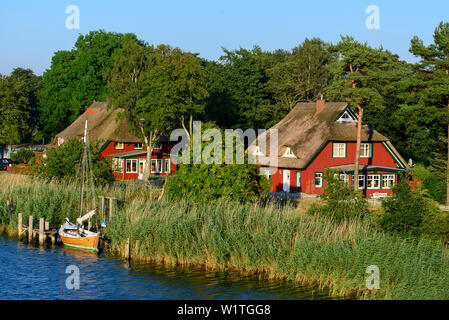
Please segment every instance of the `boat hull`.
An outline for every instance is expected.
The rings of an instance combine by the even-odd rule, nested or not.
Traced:
[[[60,238],[63,244],[66,246],[79,249],[85,250],[98,251],[99,234],[93,235],[91,236],[75,238],[76,237],[67,237],[60,234]]]

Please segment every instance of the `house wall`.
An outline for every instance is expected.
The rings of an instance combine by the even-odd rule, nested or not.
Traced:
[[[332,142],[328,142],[324,148],[320,152],[313,160],[305,170],[301,170],[286,168],[271,168],[271,191],[283,191],[283,170],[290,170],[290,192],[301,192],[313,194],[322,194],[326,181],[322,188],[315,188],[314,183],[314,176],[315,172],[324,172],[327,167],[354,164],[356,144],[355,142],[347,142],[345,158],[333,158],[332,153]],[[360,158],[360,165],[383,166],[381,167],[397,168],[397,165],[393,158],[385,148],[380,141],[372,143],[372,158]],[[374,189],[366,190],[365,188],[364,192],[367,196],[377,192],[392,194],[391,189]],[[295,186],[295,180],[296,172],[301,172],[301,185],[299,188]],[[385,172],[379,171],[378,174],[391,174],[391,172]],[[350,180],[353,175],[349,175]]]

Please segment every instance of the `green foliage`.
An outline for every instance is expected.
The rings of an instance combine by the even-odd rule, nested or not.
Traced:
[[[438,238],[447,237],[449,234],[449,225],[448,216],[442,214],[436,202],[429,198],[427,192],[419,188],[413,190],[404,177],[393,187],[393,196],[383,200],[382,205],[383,212],[379,219],[379,224],[382,229],[386,231],[415,236],[433,236]]]
[[[80,170],[81,157],[83,146],[83,142],[77,138],[73,138],[66,141],[61,145],[57,147],[50,147],[46,152],[47,156],[41,160],[35,169],[35,173],[38,177],[49,180],[72,181],[79,178]],[[98,144],[90,146],[91,150],[93,170],[93,176],[96,184],[111,184],[114,180],[110,165],[100,156]]]
[[[368,214],[368,204],[367,200],[353,190],[348,184],[340,180],[340,172],[329,170],[327,169],[324,176],[326,183],[323,192],[319,197],[326,202],[324,205],[314,205],[309,209],[308,213],[326,216],[335,221],[339,222],[350,219],[358,218],[362,218]]]
[[[422,184],[422,188],[427,190],[430,197],[434,200],[444,205],[446,201],[446,181],[437,176],[436,174],[421,164],[416,164],[414,167],[414,175]]]
[[[12,153],[11,156],[10,155],[12,161],[14,161],[14,163],[23,164],[28,164],[33,159],[35,159],[35,154],[33,151],[23,148],[22,148],[16,153]]]
[[[124,43],[131,40],[139,42],[134,34],[130,33],[125,34],[99,31],[92,31],[85,35],[80,35],[71,51],[57,51],[52,58],[51,66],[43,75],[44,84],[42,91],[42,99],[40,100],[41,122],[46,137],[52,137],[65,128],[72,122],[95,100],[104,101],[107,95],[106,82],[103,78],[104,73],[112,66],[112,57],[117,49],[121,48]]]
[[[169,177],[166,182],[165,188],[169,196],[177,198],[201,202],[216,200],[221,198],[241,202],[252,202],[256,201],[268,193],[268,184],[266,178],[258,174],[258,168],[256,165],[242,164],[235,164],[231,165],[221,164],[210,164],[190,165],[180,164],[176,174]]]

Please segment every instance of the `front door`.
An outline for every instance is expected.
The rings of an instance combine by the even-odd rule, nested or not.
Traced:
[[[139,180],[141,180],[143,179],[143,176],[145,168],[145,164],[146,160],[144,159],[139,159],[138,177]]]
[[[285,192],[289,192],[290,190],[290,171],[288,170],[283,170],[283,191]]]

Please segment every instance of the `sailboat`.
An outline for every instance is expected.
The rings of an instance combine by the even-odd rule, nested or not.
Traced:
[[[88,197],[89,180],[91,180],[92,191],[94,191],[94,184],[92,170],[92,166],[89,147],[88,146],[88,121],[86,118],[83,142],[83,150],[81,162],[80,187],[80,191],[78,213],[78,217],[75,224],[71,223],[67,217],[66,222],[61,226],[58,233],[62,243],[66,246],[79,249],[86,250],[98,251],[98,247],[100,234],[99,232],[94,232],[84,229],[83,222],[91,218],[96,213],[95,204],[95,197],[94,192],[92,192],[94,209],[87,212],[85,215],[81,216],[84,208],[84,200],[85,202],[85,209],[87,210],[89,204]],[[84,197],[84,192],[87,195]]]

